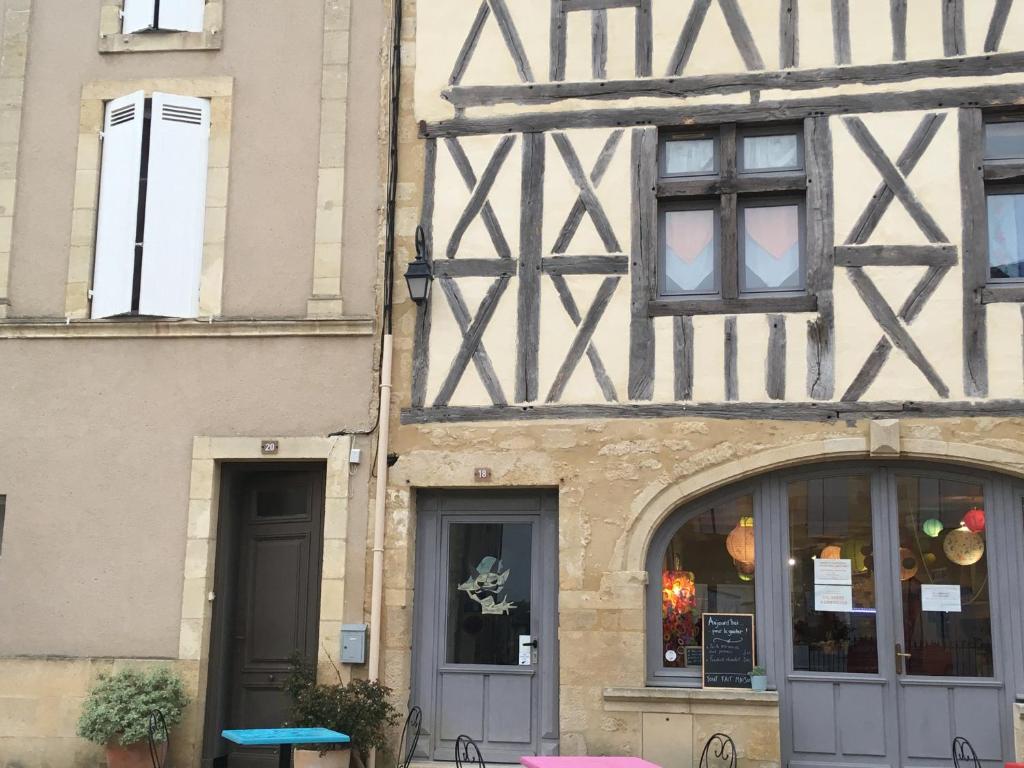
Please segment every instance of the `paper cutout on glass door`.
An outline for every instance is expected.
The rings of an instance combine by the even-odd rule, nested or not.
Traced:
[[[470,598],[481,605],[482,613],[486,615],[506,615],[517,606],[508,600],[507,596],[501,596],[501,602],[496,602],[496,598],[504,591],[506,583],[511,573],[510,569],[504,571],[502,562],[493,556],[485,556],[476,568],[476,574],[471,576],[464,582],[458,586],[457,590],[466,592]]]

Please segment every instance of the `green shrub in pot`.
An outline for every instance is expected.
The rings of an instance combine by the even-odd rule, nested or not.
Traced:
[[[309,746],[308,749],[324,753],[334,750],[352,748],[353,755],[359,763],[365,764],[371,750],[385,748],[388,743],[389,728],[398,722],[400,716],[390,701],[391,689],[379,683],[362,680],[353,680],[346,684],[342,681],[340,671],[335,667],[338,683],[316,683],[316,667],[296,656],[292,658],[292,672],[286,686],[292,701],[291,715],[288,725],[292,727],[323,727],[346,734],[351,738],[350,744]]]
[[[132,765],[131,755],[136,753],[148,755],[148,728],[150,715],[155,710],[160,710],[169,729],[179,723],[188,701],[181,678],[167,667],[158,667],[147,671],[128,667],[111,675],[101,674],[85,700],[78,724],[78,735],[92,742],[107,748],[108,765]]]

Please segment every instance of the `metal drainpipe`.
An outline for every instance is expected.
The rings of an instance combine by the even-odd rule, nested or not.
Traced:
[[[390,418],[392,391],[392,369],[393,347],[392,324],[395,248],[395,219],[397,176],[399,99],[401,80],[401,50],[402,0],[393,0],[393,12],[390,63],[390,105],[388,147],[388,178],[385,225],[386,229],[384,275],[383,328],[380,374],[373,547],[368,676],[372,682],[380,679],[381,636],[383,588]],[[369,754],[368,768],[376,768],[376,749]]]

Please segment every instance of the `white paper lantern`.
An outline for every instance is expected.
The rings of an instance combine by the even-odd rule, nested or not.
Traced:
[[[963,525],[959,528],[951,531],[947,534],[943,543],[943,550],[951,562],[963,566],[973,565],[981,559],[984,553],[985,546],[982,534],[970,531],[967,527]]]

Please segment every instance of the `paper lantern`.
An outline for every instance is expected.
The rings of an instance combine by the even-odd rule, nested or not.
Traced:
[[[836,559],[840,559],[842,555],[842,551],[840,547],[836,545],[828,545],[822,549],[820,555],[821,559],[827,559],[831,560]]]
[[[925,521],[922,526],[923,533],[932,538],[938,537],[941,533],[944,527],[941,521],[934,518],[932,518]]]
[[[983,536],[979,533],[972,532],[964,525],[952,531],[947,534],[943,543],[943,550],[951,562],[963,566],[973,565],[983,557],[985,547]]]
[[[915,576],[919,567],[917,559],[912,550],[905,547],[900,547],[899,551],[900,563],[900,581],[907,581]]]
[[[841,547],[842,558],[851,560],[851,569],[854,574],[867,572],[870,568],[869,559],[871,552],[870,542],[859,538],[853,538],[844,542]]]
[[[964,515],[963,524],[968,530],[974,533],[981,533],[985,528],[986,519],[984,510],[977,508],[973,508]]]
[[[731,556],[738,564],[753,565],[755,561],[753,517],[743,517],[726,538],[726,549]]]

